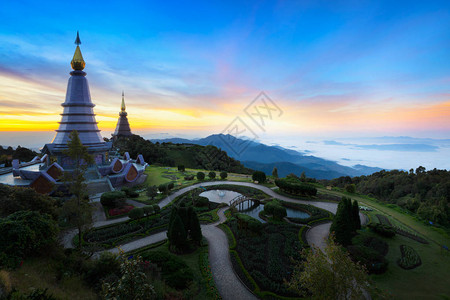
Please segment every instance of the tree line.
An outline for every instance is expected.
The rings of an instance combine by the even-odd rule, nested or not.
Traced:
[[[355,187],[357,192],[374,197],[381,201],[388,203],[395,204],[416,214],[422,218],[433,223],[448,227],[450,226],[450,171],[434,169],[427,171],[424,167],[420,166],[414,170],[404,171],[397,170],[387,171],[383,170],[372,174],[368,176],[350,177],[341,177],[331,180],[323,180],[322,184],[346,188],[349,192]]]

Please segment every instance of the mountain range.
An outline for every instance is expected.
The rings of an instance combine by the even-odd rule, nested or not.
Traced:
[[[343,176],[355,176],[368,175],[381,170],[381,168],[356,165],[352,167],[344,166],[332,161],[299,152],[291,149],[287,149],[279,146],[269,146],[258,142],[240,139],[230,135],[216,134],[204,138],[191,140],[180,138],[156,139],[151,139],[152,142],[180,144],[193,144],[205,146],[210,145],[216,146],[226,152],[229,156],[241,161],[243,165],[249,168],[262,171],[271,176],[273,168],[277,167],[279,176],[283,177],[291,173],[299,175],[304,171],[306,176],[318,179],[331,179]]]

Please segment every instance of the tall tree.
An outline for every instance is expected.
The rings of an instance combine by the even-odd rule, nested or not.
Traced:
[[[306,258],[305,260],[296,262],[291,280],[287,283],[290,289],[306,296],[305,289],[313,296],[313,299],[364,299],[364,293],[374,291],[374,289],[369,283],[367,274],[363,266],[352,261],[348,253],[333,241],[333,237],[331,235],[323,252],[318,248],[314,247],[313,251],[304,249],[301,256]]]
[[[93,164],[93,157],[88,153],[88,149],[82,144],[77,131],[75,130],[70,133],[68,144],[68,149],[62,153],[66,155],[71,159],[72,163],[73,169],[64,172],[63,179],[67,186],[72,197],[63,204],[62,211],[62,217],[66,219],[69,224],[77,228],[78,234],[79,247],[81,247],[81,234],[92,225],[92,208],[89,203],[89,199],[86,191],[85,174],[89,164]]]
[[[119,257],[121,262],[120,268],[121,276],[114,284],[104,283],[102,287],[102,299],[132,299],[137,300],[154,299],[156,296],[153,286],[148,283],[147,277],[144,271],[145,265],[146,264],[139,255],[135,258],[131,257],[127,258],[122,251]]]
[[[190,233],[191,239],[197,243],[199,245],[202,239],[202,233],[200,223],[196,212],[194,211],[196,210],[191,210],[190,213],[191,214],[190,219],[191,226]]]
[[[359,205],[357,201],[355,199],[352,204],[352,217],[354,225],[353,227],[355,231],[356,230],[361,229],[361,222],[359,214]]]
[[[333,221],[330,228],[330,232],[334,232],[336,240],[338,243],[345,246],[351,244],[352,233],[354,232],[354,224],[351,212],[352,210],[351,202],[350,198],[343,197],[339,203],[336,214],[333,219]]]
[[[278,177],[278,172],[277,167],[274,167],[272,172],[272,176],[277,179],[279,176]]]

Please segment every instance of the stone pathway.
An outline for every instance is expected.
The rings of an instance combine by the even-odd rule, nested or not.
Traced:
[[[218,210],[219,221],[213,224],[202,225],[202,232],[209,244],[209,255],[212,274],[219,292],[224,300],[247,299],[258,299],[240,280],[233,269],[229,254],[228,240],[225,233],[215,226],[226,220],[223,212],[228,207]],[[256,184],[247,182],[219,181],[205,182],[192,185],[179,190],[168,196],[158,203],[161,208],[167,205],[175,198],[189,191],[202,186],[209,186],[222,184],[246,186],[258,189],[264,192],[270,196],[287,202],[308,204],[336,213],[337,207],[337,203],[293,199],[276,193],[270,188]],[[326,223],[311,227],[306,234],[306,238],[309,245],[314,245],[322,249],[326,246],[325,240],[328,236],[331,223]],[[163,240],[167,238],[167,230],[120,246],[125,252],[134,250]],[[130,218],[124,217],[110,220],[106,220],[96,216],[94,220],[93,227],[99,227],[125,221]],[[72,241],[77,232],[76,230],[66,231],[62,239],[63,246],[67,248],[73,248]],[[127,201],[137,207],[145,206],[144,204],[131,200]],[[363,214],[360,214],[362,224],[366,224],[367,220]],[[115,248],[106,251],[117,253],[119,249]],[[97,252],[94,256],[98,256],[101,252]],[[99,201],[95,198],[94,202]]]

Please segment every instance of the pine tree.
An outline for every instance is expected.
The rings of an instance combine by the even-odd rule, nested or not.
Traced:
[[[332,224],[330,228],[330,232],[334,232],[336,241],[340,244],[345,246],[351,244],[352,233],[354,224],[352,220],[351,208],[352,208],[350,199],[344,196],[339,203],[336,214],[334,218]]]
[[[357,201],[355,201],[357,200],[353,201],[352,208],[353,221],[354,225],[353,227],[355,231],[359,229],[361,229],[361,222],[359,214],[359,205]]]
[[[202,233],[200,223],[197,214],[194,210],[193,211],[192,209],[190,218],[191,224],[190,237],[191,235],[192,240],[199,244],[201,244],[200,243],[202,239]]]
[[[172,240],[169,239],[170,244],[172,244],[178,249],[182,249],[185,247],[187,240],[187,234],[183,223],[179,215],[177,213],[176,215],[172,225],[171,231],[172,231],[170,235],[172,238]]]

